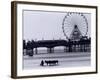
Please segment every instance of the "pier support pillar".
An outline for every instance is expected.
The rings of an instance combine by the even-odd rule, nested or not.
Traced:
[[[47,48],[47,52],[49,53],[53,53],[54,52],[54,48]]]

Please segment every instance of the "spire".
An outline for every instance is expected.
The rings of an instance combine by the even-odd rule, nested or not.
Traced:
[[[81,30],[79,30],[77,25],[74,25],[74,29],[73,29],[71,34],[70,37],[71,40],[76,41],[80,40],[80,39],[82,36],[81,32],[79,31]]]

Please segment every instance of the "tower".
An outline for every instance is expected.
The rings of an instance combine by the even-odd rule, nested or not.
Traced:
[[[72,41],[79,41],[82,36],[82,35],[77,25],[74,25],[74,27],[71,33],[70,38]]]

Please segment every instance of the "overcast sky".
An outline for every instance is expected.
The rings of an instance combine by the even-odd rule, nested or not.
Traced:
[[[68,12],[54,12],[38,11],[28,11],[24,10],[23,13],[23,39],[28,40],[33,40],[31,39],[36,40],[40,40],[44,39],[45,40],[60,39],[66,39],[63,32],[62,28],[62,24],[63,20],[67,13]],[[89,14],[84,14],[88,21],[88,31],[89,29],[88,34],[89,37],[91,32],[90,28],[91,30],[91,24],[90,26],[91,22],[91,15]],[[67,34],[70,34],[71,30],[69,30]],[[78,21],[76,17],[77,23]],[[80,21],[79,19],[79,23],[81,23]],[[70,29],[69,27],[68,29]]]

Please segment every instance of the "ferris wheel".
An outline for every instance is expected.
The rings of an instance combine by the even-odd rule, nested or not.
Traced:
[[[65,16],[62,23],[62,28],[64,35],[66,38],[66,39],[70,39],[72,33],[75,28],[77,27],[79,31],[82,36],[87,36],[88,30],[88,22],[86,16],[85,17],[84,13],[72,12],[68,12]]]

